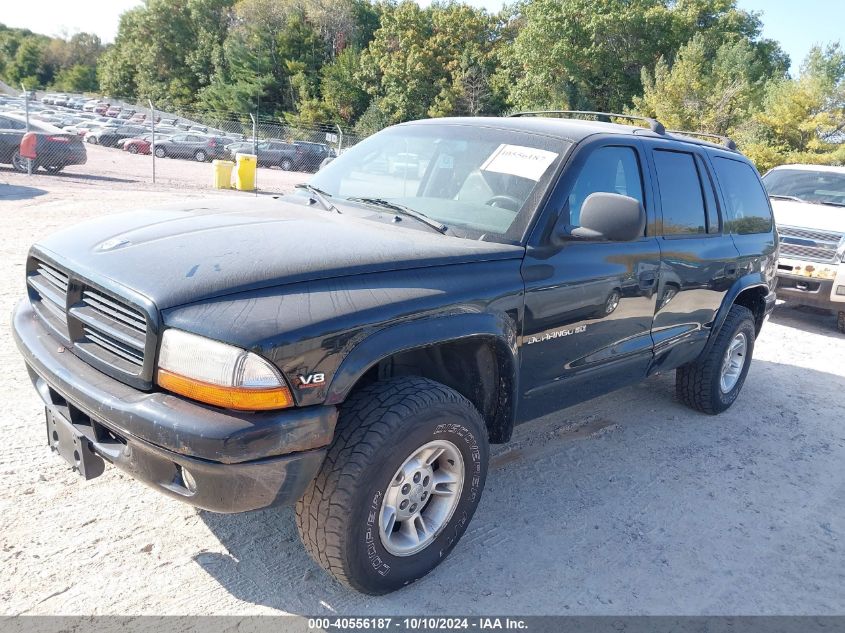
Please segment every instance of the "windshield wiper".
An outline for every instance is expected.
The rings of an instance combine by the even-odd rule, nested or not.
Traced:
[[[351,197],[346,200],[389,209],[399,214],[411,217],[427,225],[442,234],[448,230],[447,226],[435,220],[416,210],[404,205],[380,198],[358,197]]]
[[[307,183],[296,184],[294,188],[306,191],[328,211],[333,211],[340,215],[341,211],[327,198],[328,194],[320,189],[313,186]]]
[[[838,207],[845,207],[845,203],[836,202],[830,201],[819,201],[820,204]]]
[[[771,198],[801,202],[807,202],[800,198],[795,196],[776,194],[769,194],[770,199]]]

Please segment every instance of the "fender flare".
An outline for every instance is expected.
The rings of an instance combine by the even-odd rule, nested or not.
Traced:
[[[462,312],[402,322],[374,332],[357,344],[343,360],[334,375],[326,395],[325,404],[337,405],[343,402],[359,380],[378,363],[395,354],[429,346],[477,338],[487,339],[492,342],[499,362],[500,386],[496,420],[488,423],[492,442],[506,442],[512,432],[519,379],[517,345],[517,329],[515,321],[504,313],[476,312]]]
[[[741,293],[747,290],[755,288],[762,288],[768,295],[771,291],[767,285],[759,276],[747,275],[736,280],[725,296],[713,322],[708,340],[699,357],[701,358],[707,355],[712,347],[719,332],[730,310]]]

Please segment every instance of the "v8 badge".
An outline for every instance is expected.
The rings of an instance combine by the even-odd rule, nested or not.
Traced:
[[[322,386],[325,382],[325,373],[313,373],[306,375],[299,375],[297,376],[299,383],[298,387],[301,389],[312,388]]]

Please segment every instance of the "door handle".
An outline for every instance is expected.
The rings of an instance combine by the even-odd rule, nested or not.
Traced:
[[[644,289],[648,289],[652,287],[655,283],[657,278],[656,274],[652,272],[645,272],[640,274],[638,278],[640,287]]]

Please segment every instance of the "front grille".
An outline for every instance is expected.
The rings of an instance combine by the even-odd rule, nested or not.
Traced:
[[[64,339],[68,339],[66,309],[69,280],[68,275],[58,269],[43,262],[36,260],[27,275],[27,283],[29,287],[33,306],[41,318],[58,334]]]
[[[836,253],[843,234],[838,232],[823,231],[787,226],[779,226],[778,230],[780,237],[780,256],[829,263],[834,263],[836,259]]]
[[[145,314],[138,309],[93,289],[87,288],[82,290],[80,301],[71,307],[70,315],[81,324],[83,337],[76,342],[86,352],[103,359],[129,373],[139,374],[144,365],[144,354],[147,338],[147,324]]]
[[[155,329],[152,325],[150,316],[154,311],[145,309],[143,301],[135,302],[95,286],[92,282],[78,277],[72,272],[38,258],[31,258],[27,265],[27,282],[31,302],[37,314],[72,350],[75,354],[107,374],[140,388],[151,386],[155,345]]]

